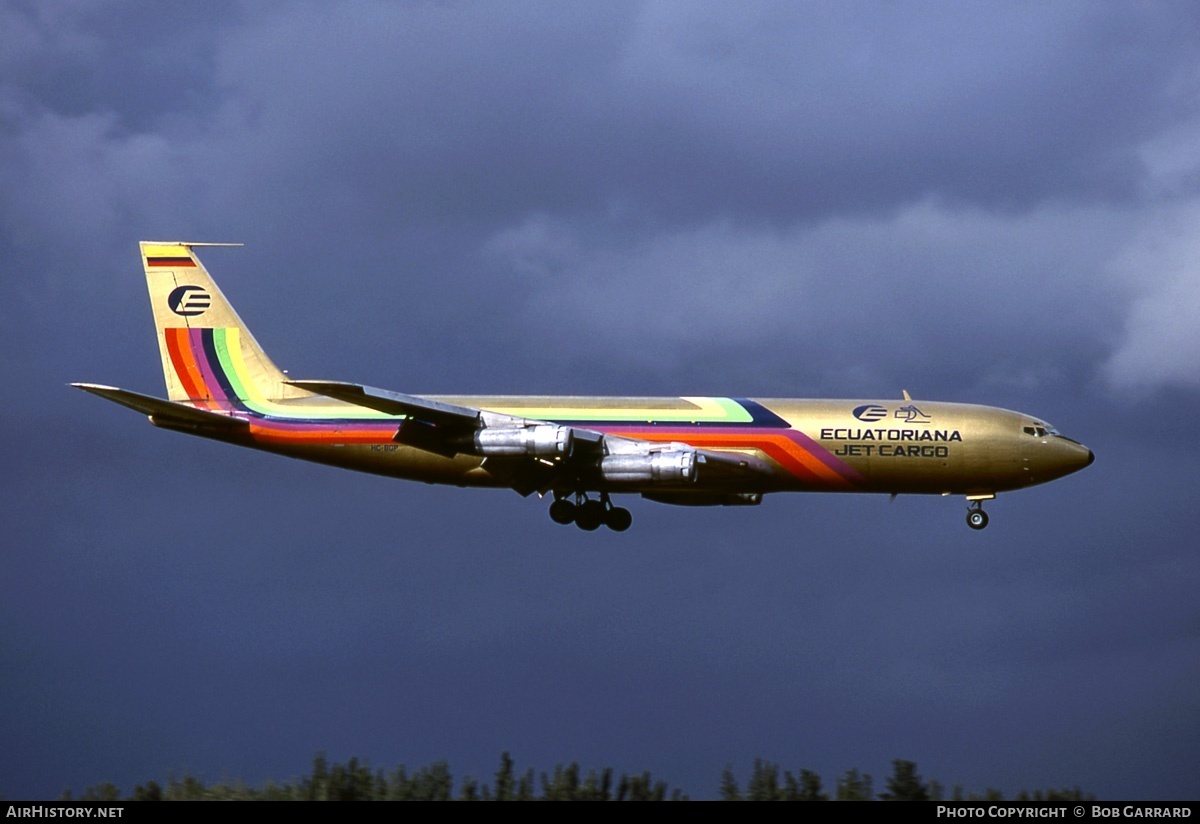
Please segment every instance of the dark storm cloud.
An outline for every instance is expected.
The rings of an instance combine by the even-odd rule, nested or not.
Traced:
[[[985,10],[948,5],[888,10],[852,6],[637,6],[621,3],[569,14],[534,4],[488,9],[446,5],[359,4],[318,14],[312,6],[197,16],[193,10],[146,16],[135,4],[118,4],[114,13],[9,11],[13,31],[31,33],[7,61],[22,105],[63,118],[112,117],[111,143],[165,132],[190,155],[193,175],[230,181],[222,206],[239,194],[246,209],[267,210],[264,201],[244,200],[247,187],[269,202],[281,197],[279,176],[329,207],[374,215],[382,227],[406,220],[507,221],[526,213],[582,211],[596,219],[624,207],[636,221],[694,222],[726,217],[787,223],[839,213],[873,212],[935,195],[992,207],[1027,207],[1047,199],[1136,195],[1139,141],[1194,114],[1185,69],[1195,57],[1194,16],[1162,7],[1150,13],[1067,5]],[[57,80],[56,70],[80,75],[80,80]]]
[[[35,45],[13,49],[14,84],[6,230],[19,247],[50,237],[64,218],[95,239],[136,225],[138,235],[235,237],[248,240],[286,270],[305,260],[344,270],[347,256],[298,246],[289,237],[335,233],[354,251],[355,278],[408,304],[436,306],[454,292],[453,311],[495,336],[497,315],[526,314],[539,345],[582,317],[603,346],[593,360],[635,358],[622,343],[654,344],[652,358],[693,347],[725,321],[805,351],[839,327],[837,314],[874,317],[874,329],[827,366],[841,372],[875,356],[883,342],[904,362],[945,338],[914,340],[965,299],[971,307],[953,321],[996,339],[978,345],[986,353],[999,351],[1028,295],[1058,311],[1020,320],[1026,331],[1006,370],[1021,373],[1039,350],[1062,345],[1064,315],[1088,352],[1119,345],[1116,334],[1078,321],[1100,315],[1110,327],[1131,293],[1139,297],[1124,348],[1136,354],[1161,305],[1179,305],[1171,283],[1131,287],[1099,260],[1138,233],[1141,215],[1123,211],[1147,198],[1157,137],[1191,126],[1195,62],[1192,15],[1164,6],[1150,12],[1065,5],[988,10],[944,6],[865,12],[855,6],[609,6],[566,14],[534,4],[480,9],[453,5],[358,4],[317,14],[307,5],[192,19],[193,12],[156,16],[159,38],[130,4],[109,17],[84,8],[54,14],[17,7],[8,14]],[[906,233],[951,232],[969,202],[994,229],[943,245],[940,261],[914,257]],[[158,86],[165,38],[178,83],[173,93]],[[571,258],[531,246],[530,232],[575,250]],[[90,85],[52,82],[52,66],[87,74]],[[1109,373],[1118,384],[1138,368],[1117,354]],[[1176,198],[1189,187],[1187,169],[1168,173]],[[554,282],[549,286],[527,278],[530,260]],[[747,326],[768,296],[774,313]],[[425,337],[409,334],[396,343],[421,348]]]
[[[567,15],[528,5],[468,10],[460,6],[354,6],[352,12],[263,14],[221,45],[218,67],[254,145],[271,156],[249,158],[254,169],[303,157],[326,160],[314,172],[371,193],[372,184],[427,218],[443,214],[498,220],[523,212],[584,210],[594,216],[619,207],[659,222],[702,221],[726,216],[786,223],[831,214],[876,211],[933,195],[994,207],[1025,208],[1048,199],[1137,196],[1140,141],[1196,113],[1185,82],[1196,55],[1195,20],[1188,13],[1103,12],[1082,4],[975,10],[952,4],[865,12],[864,7],[671,5],[644,7],[619,4]]]
[[[649,242],[605,251],[579,249],[569,233],[536,223],[498,237],[493,248],[525,273],[525,282],[537,297],[528,307],[527,323],[549,326],[563,339],[572,334],[591,341],[595,358],[615,342],[632,340],[647,361],[676,365],[768,338],[777,349],[760,354],[781,373],[828,389],[833,375],[858,391],[900,380],[941,383],[957,373],[959,383],[1044,384],[1089,371],[1110,341],[1098,319],[1120,318],[1112,299],[1119,278],[1103,271],[1125,231],[1122,213],[1038,211],[1022,218],[947,211],[924,203],[885,220],[837,220],[785,233],[737,230],[724,223],[678,233],[662,233]],[[1069,356],[1048,358],[1049,351],[1065,351]]]
[[[1188,542],[1200,361],[1196,251],[1199,42],[1191,6],[1069,3],[984,7],[955,4],[317,4],[200,6],[7,3],[0,12],[0,373],[9,388],[1,445],[9,469],[2,503],[10,562],[1,620],[7,794],[56,794],[64,784],[161,780],[169,770],[287,779],[318,749],[387,766],[448,758],[460,774],[490,775],[503,748],[538,768],[563,760],[659,773],[701,796],[713,792],[721,767],[762,756],[832,776],[853,765],[881,774],[892,757],[916,757],[926,774],[973,789],[1076,783],[1103,796],[1196,795],[1196,564]],[[994,502],[988,532],[968,535],[957,502],[792,496],[739,512],[638,506],[635,529],[623,537],[551,529],[540,507],[515,496],[390,483],[182,438],[61,387],[67,380],[103,380],[154,393],[161,380],[133,243],[145,237],[248,241],[245,250],[207,252],[204,259],[277,361],[304,377],[363,379],[403,391],[897,395],[989,402],[1042,414],[1098,450],[1098,463],[1077,478]]]
[[[101,4],[85,2],[40,3],[17,0],[0,11],[0,63],[4,68],[3,84],[22,101],[70,118],[101,112],[115,114],[124,129],[134,131],[161,128],[170,115],[184,113],[195,118],[214,104],[216,89],[202,80],[214,57],[212,45],[215,34],[238,20],[236,4],[219,1],[200,7],[188,3],[163,2],[149,12],[144,2],[115,0]]]

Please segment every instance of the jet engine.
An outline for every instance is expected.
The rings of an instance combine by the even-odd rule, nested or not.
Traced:
[[[573,445],[572,428],[545,424],[524,427],[488,427],[477,430],[474,434],[475,453],[487,457],[527,456],[553,458],[569,456]]]
[[[647,454],[621,454],[609,455],[602,458],[599,465],[600,473],[605,481],[618,483],[653,482],[659,483],[692,482],[696,477],[696,453],[691,451],[663,451]]]

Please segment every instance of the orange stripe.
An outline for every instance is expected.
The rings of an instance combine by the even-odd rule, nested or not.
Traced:
[[[168,328],[163,331],[170,358],[176,374],[189,398],[196,399],[201,397],[195,377],[188,368],[185,355],[181,349],[180,333],[186,334],[187,329]]]
[[[203,404],[203,408],[216,409],[220,406],[214,401],[201,371],[195,360],[195,353],[190,345],[189,329],[176,327],[164,330],[167,344],[176,372],[188,395],[195,405]]]
[[[621,431],[618,435],[659,442],[681,441],[700,448],[728,448],[747,447],[759,449],[798,477],[842,488],[853,486],[846,479],[792,440],[782,435],[768,435],[761,433],[706,435],[699,433],[666,433],[650,430],[637,432]]]
[[[250,431],[255,440],[272,443],[284,443],[317,445],[324,444],[383,444],[392,443],[392,434],[386,431],[360,430],[293,431],[250,422]]]
[[[759,450],[778,463],[797,478],[817,486],[843,488],[852,488],[852,483],[784,435],[769,435],[761,433],[706,435],[698,433],[682,438],[675,433],[650,430],[641,432],[622,431],[619,435],[655,442],[681,441],[699,448],[751,448]],[[390,432],[376,429],[323,429],[315,431],[295,431],[260,424],[250,421],[250,431],[255,440],[268,443],[305,444],[313,445],[330,444],[367,444],[392,443]]]

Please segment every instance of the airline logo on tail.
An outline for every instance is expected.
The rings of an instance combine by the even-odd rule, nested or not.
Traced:
[[[185,285],[177,288],[171,292],[168,298],[168,304],[171,311],[180,316],[187,317],[200,315],[211,306],[211,295],[201,287],[192,285]]]

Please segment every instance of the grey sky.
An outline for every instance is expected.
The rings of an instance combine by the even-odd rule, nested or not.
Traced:
[[[1199,404],[1200,16],[1190,4],[534,3],[155,4],[131,2],[0,5],[0,376],[3,380],[7,576],[0,588],[1,793],[20,798],[111,779],[123,786],[188,770],[255,781],[299,774],[317,750],[387,766],[447,758],[458,774],[490,775],[505,748],[527,767],[567,760],[652,772],[703,797],[727,763],[746,771],[756,755],[833,777],[851,766],[882,776],[893,758],[914,758],[925,775],[973,789],[1077,784],[1104,797],[1196,797],[1200,733],[1200,614],[1192,523]],[[999,405],[1045,416],[1099,455],[1087,473],[995,502],[986,534],[965,530],[961,501],[812,496],[769,499],[759,510],[691,511],[634,502],[635,528],[621,537],[554,528],[539,505],[508,493],[425,488],[247,453],[169,434],[63,386],[80,379],[162,393],[135,241],[150,238],[247,242],[204,259],[273,359],[299,377],[359,380],[408,392],[691,394],[932,398]]]

